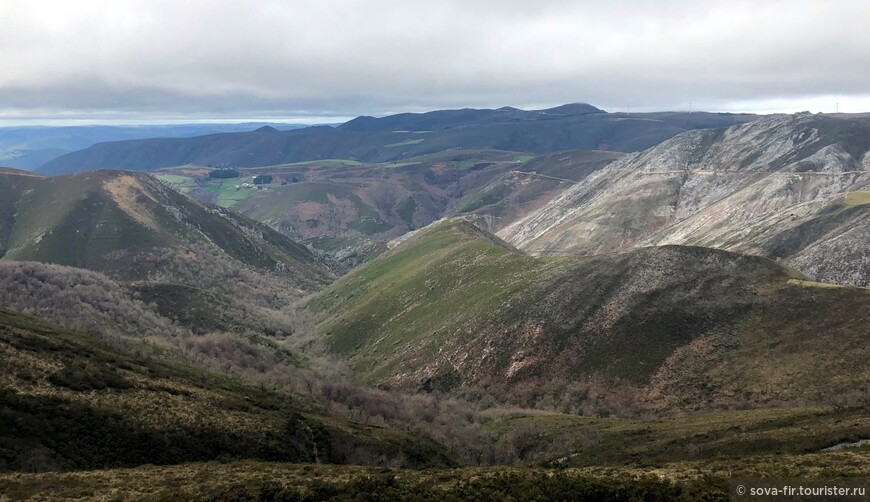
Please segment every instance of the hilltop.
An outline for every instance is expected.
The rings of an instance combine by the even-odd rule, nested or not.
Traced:
[[[562,402],[578,410],[699,409],[764,406],[792,402],[823,402],[831,396],[863,396],[868,375],[862,362],[870,309],[870,289],[822,286],[770,260],[699,247],[666,246],[642,249],[628,253],[585,257],[533,258],[464,221],[447,221],[421,231],[396,248],[340,279],[311,302],[320,319],[319,329],[327,350],[346,357],[361,380],[395,388],[489,393],[497,399],[527,406],[539,401]]]
[[[39,168],[40,172],[53,175],[98,168],[150,170],[187,164],[244,167],[254,167],[326,159],[346,159],[367,162],[393,161],[458,148],[496,149],[538,154],[565,150],[596,149],[628,152],[642,150],[687,130],[728,126],[754,120],[754,115],[664,112],[637,114],[607,113],[589,105],[573,104],[546,110],[525,111],[511,108],[447,110],[418,114],[402,114],[380,118],[360,117],[337,127],[318,126],[289,131],[264,128],[251,132],[216,134],[187,138],[161,138],[100,143],[53,159]]]
[[[609,253],[654,245],[678,244],[703,246],[755,254],[784,260],[816,280],[863,286],[870,285],[870,207],[867,195],[870,188],[870,120],[867,116],[798,114],[765,117],[756,121],[719,130],[688,131],[646,151],[621,158],[575,184],[532,213],[500,230],[499,236],[527,252],[544,255]]]

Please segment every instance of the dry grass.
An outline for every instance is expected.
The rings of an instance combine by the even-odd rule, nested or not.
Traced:
[[[564,473],[570,476],[622,477],[655,476],[679,482],[696,480],[712,476],[721,478],[740,477],[870,477],[870,451],[802,455],[781,455],[756,457],[739,461],[675,462],[652,468],[618,466],[565,469],[514,468],[510,467],[415,470],[389,469],[367,467],[277,463],[252,461],[192,463],[174,466],[142,466],[137,468],[38,474],[0,474],[0,501],[25,499],[45,501],[82,499],[105,501],[114,500],[203,500],[237,486],[245,486],[255,494],[266,483],[303,488],[317,482],[345,483],[365,477],[387,473],[393,475],[399,483],[430,485],[444,490],[462,481],[506,474],[522,475]]]
[[[850,206],[854,206],[870,204],[870,191],[854,191],[846,194],[846,204]]]

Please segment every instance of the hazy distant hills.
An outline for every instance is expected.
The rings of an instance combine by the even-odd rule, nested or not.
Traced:
[[[188,137],[223,132],[235,132],[250,131],[270,124],[260,123],[241,123],[239,124],[188,124],[166,125],[113,125],[109,126],[95,125],[73,126],[22,126],[0,127],[0,165],[28,170],[32,170],[63,154],[82,149],[101,142],[145,138],[178,137]],[[280,129],[289,130],[305,126],[289,124],[271,124]]]
[[[768,117],[722,130],[688,131],[644,152],[619,159],[576,183],[536,211],[502,229],[498,235],[514,245],[533,254],[600,254],[652,245],[685,244],[712,247],[783,259],[818,280],[866,286],[870,281],[870,117],[845,115],[837,116],[801,114]]]
[[[870,308],[870,290],[817,284],[771,260],[705,248],[672,246],[646,248],[628,253],[586,257],[533,258],[464,221],[450,221],[430,226],[386,254],[343,277],[313,301],[326,347],[347,358],[358,374],[368,382],[401,388],[466,392],[474,388],[506,401],[527,406],[526,398],[551,399],[570,391],[617,401],[629,407],[698,409],[765,406],[777,403],[822,403],[832,393],[861,393],[869,376],[865,364]]]
[[[642,150],[682,132],[693,129],[723,127],[754,120],[754,115],[667,112],[639,114],[606,113],[590,105],[572,104],[546,110],[525,111],[514,108],[448,110],[417,114],[403,114],[381,118],[361,117],[336,127],[312,127],[291,131],[279,131],[267,126],[252,132],[217,134],[189,138],[133,140],[97,144],[82,150],[64,155],[46,163],[38,170],[48,175],[100,168],[147,170],[188,164],[243,167],[264,166],[322,159],[346,159],[369,162],[393,161],[455,148],[483,148],[538,153],[582,149],[625,151]]]

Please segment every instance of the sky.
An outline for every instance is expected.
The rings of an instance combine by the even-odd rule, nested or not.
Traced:
[[[870,2],[858,0],[651,1],[407,0],[188,0],[0,0],[0,123],[154,123],[263,120],[308,123],[338,122],[356,116],[451,108],[513,106],[529,110],[573,102],[587,102],[609,111],[693,110],[756,112],[861,112],[870,111],[870,28]]]

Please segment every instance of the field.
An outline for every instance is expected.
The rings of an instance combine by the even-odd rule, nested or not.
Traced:
[[[870,203],[870,191],[855,191],[847,193],[846,198],[846,204],[850,206],[866,205]]]

